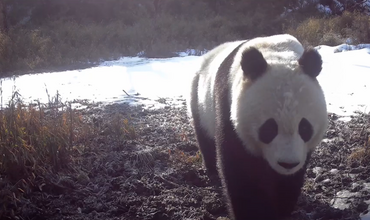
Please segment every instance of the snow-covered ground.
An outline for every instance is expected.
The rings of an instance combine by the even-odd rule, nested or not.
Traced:
[[[357,47],[345,45],[340,45],[336,47],[322,46],[317,47],[323,59],[323,69],[318,79],[324,91],[328,106],[328,111],[341,115],[348,116],[355,112],[353,111],[370,112],[370,45],[358,45]]]
[[[65,71],[61,72],[43,73],[32,75],[26,75],[18,77],[14,79],[7,78],[2,80],[3,106],[7,105],[15,86],[17,91],[21,94],[25,102],[29,102],[37,99],[42,103],[48,103],[47,89],[50,96],[54,96],[58,92],[61,96],[63,101],[72,101],[76,99],[85,99],[106,104],[114,102],[129,102],[133,104],[141,103],[148,104],[155,104],[157,99],[162,98],[180,96],[184,94],[189,84],[187,83],[191,72],[195,70],[200,62],[199,56],[188,56],[165,59],[150,59],[135,57],[124,57],[119,60],[103,62],[100,66],[81,70]],[[130,95],[140,95],[134,97],[144,97],[149,99],[140,99],[128,97],[126,93]]]
[[[38,100],[44,104],[49,100],[46,91],[53,97],[58,91],[64,101],[78,99],[85,99],[103,103],[122,102],[154,104],[160,98],[183,96],[187,94],[189,87],[189,80],[191,75],[199,66],[201,60],[199,56],[184,56],[166,59],[150,59],[134,57],[126,57],[116,61],[103,62],[100,66],[81,70],[37,74],[20,76],[14,79],[6,78],[2,80],[3,107],[7,104],[15,86],[26,102]],[[317,47],[323,59],[323,70],[318,79],[321,84],[326,96],[329,111],[341,115],[348,116],[357,111],[370,111],[370,45],[357,45],[359,46],[340,45],[335,47],[323,46]],[[128,97],[125,92],[131,95],[139,93],[141,97],[150,98],[145,100]]]

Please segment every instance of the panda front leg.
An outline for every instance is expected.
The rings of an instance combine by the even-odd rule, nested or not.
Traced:
[[[220,160],[220,171],[222,183],[224,187],[224,191],[229,210],[230,219],[235,220],[245,220],[249,219],[258,220],[266,220],[277,219],[276,204],[276,199],[277,197],[274,190],[274,181],[265,181],[261,182],[259,179],[259,175],[270,175],[259,168],[261,167],[257,163],[252,166],[244,161],[239,156],[244,157],[244,160],[248,160],[243,152],[238,155],[232,155],[227,152],[223,152]],[[235,150],[229,146],[229,150]]]
[[[211,179],[216,179],[218,176],[217,166],[216,159],[216,150],[215,143],[214,139],[209,138],[201,124],[199,112],[198,92],[199,76],[200,75],[196,75],[193,79],[192,83],[191,92],[191,99],[190,106],[191,112],[193,119],[193,124],[195,132],[196,139],[202,156],[202,160],[208,174]]]
[[[216,179],[218,176],[216,156],[216,149],[214,140],[208,138],[205,132],[200,126],[197,122],[194,121],[194,125],[195,129],[196,137],[202,156],[203,163],[206,169],[208,174],[211,179]]]
[[[307,166],[310,160],[311,156],[311,152],[309,152],[306,159],[306,163],[302,169],[295,174],[290,176],[280,176],[280,178],[278,178],[277,188],[278,198],[278,208],[279,216],[283,217],[291,215],[292,211],[294,211],[294,209],[301,194],[301,190],[304,184],[304,178],[307,168]]]
[[[262,159],[254,157],[247,153],[240,140],[237,136],[230,122],[228,121],[219,120],[216,129],[216,141],[217,153],[219,157],[220,173],[226,199],[228,204],[230,216],[231,220],[245,220],[249,219],[258,220],[266,220],[277,219],[276,201],[277,197],[275,189],[276,183],[272,177],[273,175],[267,165]]]
[[[292,212],[293,212],[296,205],[299,197],[301,193],[301,189],[303,185],[304,181],[304,178],[305,170],[302,169],[302,170],[295,174],[291,176],[283,177],[279,180],[278,181],[277,187],[278,201],[278,216],[281,217],[285,217],[290,216]]]

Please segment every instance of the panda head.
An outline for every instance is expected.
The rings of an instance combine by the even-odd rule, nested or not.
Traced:
[[[326,103],[323,92],[316,78],[321,71],[322,61],[318,52],[311,48],[292,53],[293,56],[287,55],[269,56],[269,52],[265,53],[266,59],[258,49],[251,47],[240,53],[240,63],[238,72],[243,75],[232,95],[231,115],[237,133],[248,152],[256,156],[263,157],[276,172],[283,175],[293,174],[303,167],[309,155],[319,143],[323,137],[327,127],[327,114]]]

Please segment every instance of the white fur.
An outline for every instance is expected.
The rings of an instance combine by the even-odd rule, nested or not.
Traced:
[[[223,60],[231,53],[231,51],[244,41],[235,41],[233,42],[228,42],[221,45],[212,50],[203,56],[204,62],[203,64],[204,68],[198,72],[199,76],[198,92],[199,112],[200,119],[202,125],[205,129],[210,138],[214,138],[215,134],[215,112],[213,92],[214,90],[215,77],[219,67]]]
[[[230,95],[231,105],[231,119],[246,149],[255,156],[262,156],[267,160],[271,167],[281,174],[287,175],[295,173],[304,165],[307,153],[314,150],[322,139],[327,126],[327,115],[325,98],[320,86],[315,80],[303,73],[297,62],[304,50],[302,46],[297,39],[289,35],[275,35],[275,36],[256,38],[251,40],[243,45],[236,55],[232,66],[229,85],[232,87]],[[201,124],[207,131],[210,137],[214,139],[215,131],[215,116],[213,90],[215,77],[218,67],[226,56],[242,42],[241,41],[232,43],[223,44],[205,56],[204,68],[199,72],[200,76],[198,90]],[[257,48],[263,55],[269,65],[267,71],[253,84],[244,78],[240,65],[241,55],[244,50],[251,46]],[[263,144],[258,137],[258,130],[265,121],[270,118],[274,118],[278,125],[278,134],[270,144]],[[299,121],[304,117],[312,124],[314,133],[311,139],[305,144],[298,132]],[[293,163],[299,162],[298,166],[290,170],[285,169],[277,164],[279,162]]]

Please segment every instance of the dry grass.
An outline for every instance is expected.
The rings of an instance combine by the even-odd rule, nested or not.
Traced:
[[[353,132],[350,136],[350,139],[358,144],[358,147],[354,149],[348,157],[347,162],[351,164],[353,163],[358,164],[365,166],[370,163],[370,119],[367,115],[360,113],[361,118],[356,121],[358,125],[357,126],[356,128],[352,127]]]
[[[25,175],[28,176],[35,169],[46,164],[51,164],[56,170],[67,164],[68,158],[66,151],[71,148],[74,142],[82,135],[80,131],[81,127],[81,117],[75,113],[70,107],[64,105],[60,111],[57,105],[50,108],[46,108],[40,104],[38,106],[32,105],[24,105],[20,99],[17,99],[17,94],[16,92],[6,108],[0,111],[0,151],[3,156],[0,161],[0,167],[1,171],[8,175],[13,176],[17,181]]]
[[[364,14],[353,12],[355,13],[346,12],[341,16],[337,16],[330,18],[310,18],[300,23],[297,27],[293,27],[287,28],[287,32],[294,35],[299,39],[306,45],[318,45],[323,44],[333,46],[344,43],[348,42],[352,44],[365,43],[370,43],[370,17]]]
[[[174,150],[170,150],[168,151],[170,158],[170,159],[173,163],[178,165],[181,164],[187,166],[191,166],[197,164],[201,164],[202,162],[202,157],[200,152],[199,151],[193,156],[194,155],[190,155],[180,150],[176,149]]]
[[[28,193],[34,190],[38,190],[43,191],[44,186],[52,184],[47,177],[52,174],[59,176],[59,171],[67,172],[75,172],[74,168],[70,166],[73,159],[71,155],[83,146],[88,147],[88,140],[92,140],[94,136],[102,132],[96,129],[93,123],[88,122],[78,110],[72,109],[71,103],[63,103],[58,93],[52,98],[48,93],[49,99],[49,103],[45,104],[37,103],[25,104],[20,97],[19,94],[15,91],[12,98],[4,109],[0,109],[0,205],[0,218],[5,213],[11,213],[14,208],[21,203],[24,203],[24,199]],[[134,139],[136,136],[135,131],[128,119],[119,118],[114,118],[115,122],[108,126],[106,129],[114,133],[116,138],[123,139]],[[53,186],[57,188],[60,186]]]
[[[370,152],[369,148],[360,148],[355,151],[351,153],[352,154],[348,157],[348,161],[351,162],[356,162],[360,164],[364,164],[362,163],[368,164],[370,161]]]
[[[366,165],[369,164],[370,160],[370,133],[366,139],[364,146],[359,148],[351,153],[346,160],[350,163],[356,162],[357,163]]]
[[[189,48],[193,48],[199,51],[213,46],[228,39],[235,39],[239,38],[230,30],[227,19],[216,17],[200,21],[178,19],[166,16],[158,16],[154,21],[149,19],[137,21],[135,25],[129,26],[118,20],[106,25],[93,23],[85,25],[72,22],[52,21],[40,27],[30,30],[22,28],[16,28],[11,30],[7,35],[0,33],[0,72],[4,75],[15,74],[38,71],[47,71],[83,67],[87,65],[94,65],[98,63],[102,60],[109,60],[116,59],[122,56],[135,56],[144,50],[144,56],[151,57],[168,57],[175,56],[174,52],[184,51]]]
[[[122,56],[134,56],[144,51],[144,57],[173,57],[174,53],[188,49],[202,50],[211,48],[223,42],[232,40],[276,33],[281,30],[281,20],[273,18],[279,11],[274,11],[273,16],[265,4],[255,4],[251,2],[241,2],[237,3],[191,0],[186,1],[168,0],[161,0],[157,8],[153,6],[153,1],[139,0],[135,1],[127,0],[109,0],[103,5],[98,0],[83,0],[78,2],[70,0],[60,1],[46,1],[31,0],[27,2],[21,0],[7,1],[13,7],[8,17],[10,25],[8,34],[0,34],[0,75],[21,74],[38,71],[46,71],[84,67],[88,65],[94,65],[102,60],[109,60],[118,58]]]
[[[288,32],[296,36],[307,45],[327,44],[332,45],[343,43],[350,37],[354,43],[365,43],[369,41],[370,32],[369,17],[358,13],[345,13],[341,16],[329,18],[321,18],[314,6],[297,11],[284,17],[280,16],[285,5],[292,1],[263,1],[259,2],[247,1],[224,1],[190,0],[186,1],[170,0],[153,1],[139,0],[135,1],[127,0],[107,0],[103,6],[98,0],[64,1],[15,0],[5,2],[13,8],[8,15],[9,25],[9,30],[8,34],[0,33],[0,76],[46,71],[50,71],[81,68],[98,64],[100,61],[116,59],[122,56],[135,56],[139,55],[149,57],[174,57],[176,52],[192,49],[201,51],[214,47],[222,42]],[[156,8],[153,2],[159,2]]]
[[[125,118],[122,114],[114,114],[110,119],[111,121],[108,126],[105,130],[105,134],[112,134],[118,139],[129,139],[129,140],[137,138],[137,134],[135,128],[131,123],[129,119]]]
[[[70,151],[74,143],[84,136],[89,135],[89,130],[87,125],[83,124],[81,116],[71,109],[71,107],[60,102],[58,95],[50,100],[49,105],[33,104],[27,105],[23,103],[16,91],[5,109],[0,110],[0,175],[6,178],[7,182],[1,181],[2,186],[0,203],[4,205],[0,209],[0,214],[9,211],[8,208],[17,204],[25,194],[34,188],[42,189],[42,184],[37,183],[41,177],[50,173],[56,172],[62,168],[68,168],[68,164],[70,160]]]

